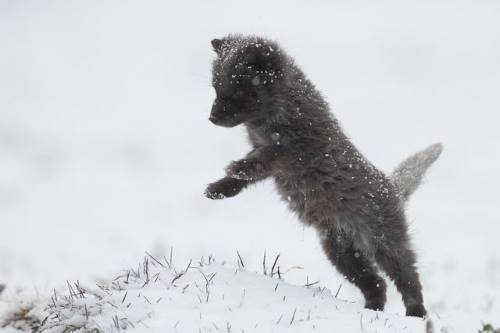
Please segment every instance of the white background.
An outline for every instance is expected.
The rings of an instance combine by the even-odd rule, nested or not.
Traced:
[[[499,186],[500,155],[498,126],[500,105],[500,1],[344,1],[250,1],[0,1],[0,282],[7,283],[11,294],[16,287],[50,289],[72,279],[91,280],[105,278],[123,268],[137,265],[146,250],[160,256],[174,249],[174,262],[181,266],[189,259],[212,254],[235,265],[237,249],[250,269],[259,270],[264,250],[270,257],[280,253],[282,267],[302,266],[286,275],[290,282],[304,284],[307,276],[336,291],[342,280],[324,257],[313,230],[303,228],[278,199],[271,181],[253,187],[235,198],[215,203],[203,197],[205,185],[223,175],[223,168],[230,160],[242,157],[249,149],[243,128],[217,128],[207,120],[214,93],[210,86],[211,39],[232,32],[257,34],[277,39],[327,97],[333,112],[356,145],[381,169],[388,172],[403,158],[435,141],[444,142],[445,152],[428,174],[427,182],[412,198],[408,211],[427,304],[432,313],[466,322],[474,330],[482,321],[500,321]],[[392,287],[386,311],[403,313],[400,297]],[[358,290],[344,284],[339,295],[344,299],[363,302]]]

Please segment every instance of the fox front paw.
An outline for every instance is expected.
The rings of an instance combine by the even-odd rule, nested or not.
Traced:
[[[208,185],[205,191],[205,196],[210,199],[214,200],[218,200],[234,196],[238,194],[242,189],[244,185],[242,181],[236,179],[228,178],[224,178]]]
[[[230,177],[235,179],[249,181],[257,179],[259,174],[260,174],[262,169],[262,165],[258,162],[250,160],[242,159],[244,160],[235,161],[230,164],[226,169],[226,174]]]
[[[218,200],[226,198],[226,197],[222,192],[212,189],[210,189],[210,184],[205,191],[205,196],[210,199],[214,200]]]

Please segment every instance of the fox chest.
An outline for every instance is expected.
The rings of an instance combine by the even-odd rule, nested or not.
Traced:
[[[248,131],[248,136],[249,140],[253,147],[270,146],[287,146],[290,142],[289,134],[287,135],[281,131],[271,128],[266,128],[262,129],[260,128],[258,129],[253,129]]]

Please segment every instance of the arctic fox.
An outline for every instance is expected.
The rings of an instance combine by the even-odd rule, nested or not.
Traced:
[[[228,127],[245,124],[253,148],[245,158],[232,162],[226,169],[226,177],[209,185],[205,193],[210,200],[235,196],[248,185],[273,176],[280,195],[302,222],[316,229],[326,255],[341,274],[361,290],[365,298],[365,308],[383,310],[386,300],[386,284],[378,273],[378,269],[384,270],[394,282],[402,296],[408,316],[426,316],[419,276],[416,270],[416,256],[410,245],[404,210],[406,200],[419,185],[426,170],[439,156],[442,150],[441,144],[435,144],[403,161],[390,176],[386,176],[362,155],[343,132],[325,100],[301,70],[277,43],[263,38],[250,36],[231,35],[211,42],[217,56],[213,64],[212,82],[216,95],[209,120],[217,125]]]

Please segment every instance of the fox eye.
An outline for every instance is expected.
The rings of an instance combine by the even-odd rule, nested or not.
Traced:
[[[240,89],[236,90],[233,96],[235,98],[240,98],[244,96],[244,91]]]

